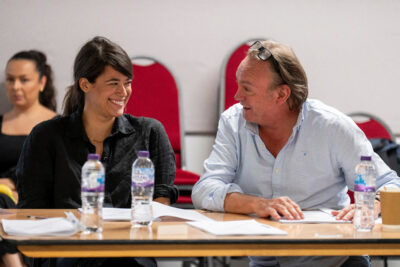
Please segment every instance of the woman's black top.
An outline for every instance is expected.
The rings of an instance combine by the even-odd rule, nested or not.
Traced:
[[[18,208],[81,208],[81,169],[86,160],[89,153],[95,153],[95,146],[90,143],[84,128],[82,120],[82,111],[77,111],[68,116],[58,117],[41,123],[34,128],[26,140],[18,164],[16,173],[18,182],[17,186],[19,197]],[[153,198],[162,197],[168,197],[173,204],[178,196],[178,189],[173,185],[175,174],[175,157],[167,135],[161,123],[153,119],[141,117],[140,118],[125,114],[123,116],[116,118],[110,135],[103,141],[103,153],[101,159],[106,171],[105,182],[105,194],[104,205],[121,208],[129,208],[131,204],[131,168],[139,150],[148,150],[152,161],[155,167],[155,185]]]
[[[15,182],[15,169],[25,140],[27,136],[25,135],[9,135],[3,134],[2,129],[3,116],[0,114],[0,178],[11,178]]]

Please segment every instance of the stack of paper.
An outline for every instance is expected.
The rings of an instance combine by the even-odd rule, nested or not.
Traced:
[[[253,219],[253,220],[224,221],[219,221],[187,222],[187,224],[212,234],[215,235],[286,235],[287,232],[271,226],[264,224],[260,223]]]
[[[75,234],[80,228],[79,222],[74,215],[71,213],[67,214],[67,218],[62,218],[60,217],[44,219],[36,220],[12,220],[2,219],[2,223],[4,231],[9,235],[24,236],[48,235],[51,236],[69,236]]]
[[[319,209],[321,210],[317,210],[303,211],[304,217],[304,219],[298,220],[289,220],[284,218],[279,220],[279,222],[284,223],[351,223],[351,221],[339,220],[336,219],[331,213],[332,209]]]

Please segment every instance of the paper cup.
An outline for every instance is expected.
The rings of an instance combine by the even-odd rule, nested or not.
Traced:
[[[385,231],[395,231],[400,232],[400,189],[389,188],[380,191],[381,208],[382,224],[382,229]]]

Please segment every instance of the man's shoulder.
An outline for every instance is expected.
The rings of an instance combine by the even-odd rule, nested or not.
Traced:
[[[347,127],[354,124],[352,119],[342,112],[335,108],[326,104],[319,100],[313,99],[309,99],[304,103],[305,116],[306,120],[310,122],[315,126],[319,124],[327,126],[329,125],[333,127],[341,127],[339,126]]]
[[[311,115],[316,116],[325,117],[331,119],[336,119],[334,118],[341,119],[347,117],[344,113],[333,107],[326,104],[319,100],[313,99],[308,99],[305,103],[304,107],[307,113]]]
[[[235,104],[230,107],[221,114],[221,118],[228,119],[232,119],[241,118],[243,113],[243,107],[240,103],[236,103],[238,104]]]
[[[245,126],[246,122],[243,116],[243,106],[239,103],[237,103],[226,110],[222,113],[220,119],[220,123],[222,123],[225,125],[238,130],[240,128]]]

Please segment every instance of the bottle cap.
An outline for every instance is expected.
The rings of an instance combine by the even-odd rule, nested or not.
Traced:
[[[88,160],[99,160],[100,159],[100,155],[98,154],[88,154]]]
[[[149,157],[149,151],[138,151],[138,157]]]
[[[361,156],[361,160],[364,161],[364,160],[369,161],[371,161],[371,156]]]

